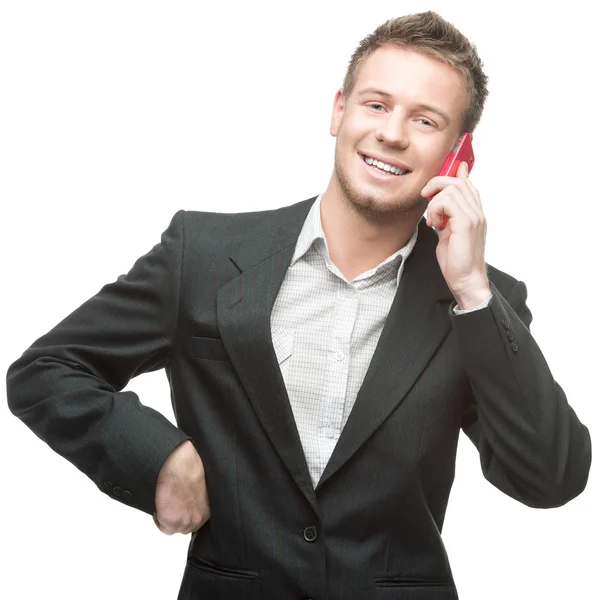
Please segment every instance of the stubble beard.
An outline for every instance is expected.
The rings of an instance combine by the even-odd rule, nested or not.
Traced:
[[[395,220],[404,220],[408,216],[418,212],[423,214],[427,201],[422,196],[408,196],[402,193],[395,198],[393,202],[379,202],[376,197],[361,191],[354,184],[350,176],[339,163],[336,156],[334,160],[334,172],[344,199],[354,210],[370,222],[379,223],[388,223]]]

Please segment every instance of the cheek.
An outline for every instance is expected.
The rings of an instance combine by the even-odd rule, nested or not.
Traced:
[[[347,114],[340,124],[338,136],[351,143],[357,143],[369,134],[370,129],[368,123],[365,123],[363,119],[357,118],[356,114]]]
[[[445,161],[447,154],[444,149],[440,149],[439,145],[424,147],[419,153],[422,158],[420,162],[422,173],[430,178],[438,175]]]

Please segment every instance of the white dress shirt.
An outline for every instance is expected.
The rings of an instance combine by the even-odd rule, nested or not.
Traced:
[[[320,217],[320,195],[311,208],[299,236],[291,262],[275,302],[271,318],[271,329],[274,348],[285,384],[313,484],[317,485],[351,411],[368,368],[396,293],[405,262],[417,242],[418,227],[406,245],[372,269],[349,281],[331,260]],[[484,308],[488,300],[473,310]],[[455,308],[456,315],[472,311],[460,311]]]

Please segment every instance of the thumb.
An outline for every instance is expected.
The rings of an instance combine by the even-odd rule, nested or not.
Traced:
[[[157,512],[153,513],[153,519],[156,526],[162,533],[169,535],[169,534],[165,529],[164,527],[160,522],[157,517]]]

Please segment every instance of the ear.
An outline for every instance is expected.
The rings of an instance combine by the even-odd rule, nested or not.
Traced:
[[[342,87],[336,93],[334,100],[333,107],[330,129],[330,133],[334,138],[338,134],[344,111],[345,101]]]

